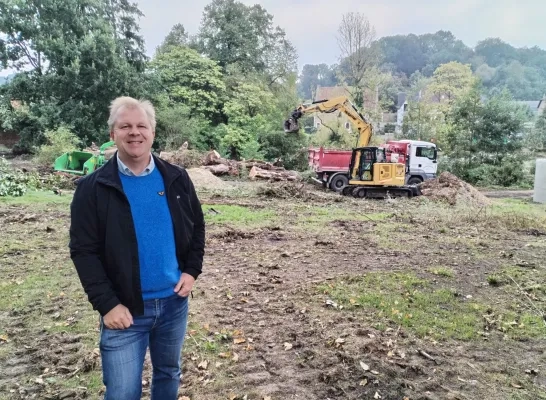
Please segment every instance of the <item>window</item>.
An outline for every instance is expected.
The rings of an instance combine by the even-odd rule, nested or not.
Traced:
[[[349,122],[345,122],[345,129],[349,130],[350,128],[350,123]]]
[[[416,150],[416,156],[419,157],[423,157],[428,158],[432,160],[436,160],[436,155],[437,153],[435,148],[433,147],[417,147]]]

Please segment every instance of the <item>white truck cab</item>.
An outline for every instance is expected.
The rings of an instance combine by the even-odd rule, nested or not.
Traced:
[[[438,165],[437,162],[437,146],[431,142],[411,140],[397,140],[397,142],[409,144],[407,153],[409,156],[407,162],[407,166],[406,183],[410,185],[418,184],[428,179],[432,179],[436,178]]]

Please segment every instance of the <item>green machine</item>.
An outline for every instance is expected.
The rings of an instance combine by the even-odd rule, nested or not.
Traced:
[[[105,164],[105,150],[111,146],[115,145],[115,141],[109,141],[100,147],[98,156],[90,152],[74,151],[65,153],[56,159],[54,165],[54,170],[56,171],[79,175],[88,175]]]

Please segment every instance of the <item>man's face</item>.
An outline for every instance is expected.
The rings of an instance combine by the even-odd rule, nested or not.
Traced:
[[[150,123],[145,112],[139,107],[132,108],[122,107],[118,112],[117,118],[110,134],[110,138],[115,141],[116,145],[121,156],[125,156],[136,159],[147,156],[150,152],[155,135]]]

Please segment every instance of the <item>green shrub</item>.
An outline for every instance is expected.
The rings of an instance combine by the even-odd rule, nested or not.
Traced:
[[[47,143],[41,146],[38,150],[36,156],[36,161],[40,164],[50,166],[54,163],[55,159],[64,153],[77,150],[80,144],[78,137],[67,128],[62,126],[55,130],[47,130],[44,135],[47,141]]]
[[[456,159],[449,159],[445,158],[441,160],[438,169],[438,173],[445,171],[449,171],[461,179],[471,184],[480,186],[521,187],[532,187],[533,182],[534,170],[530,168],[524,168],[525,160],[520,156],[506,156],[498,163],[482,163],[477,159],[473,159],[470,164],[466,160]]]
[[[284,167],[293,170],[304,171],[308,169],[308,139],[307,135],[299,133],[288,134],[283,131],[274,131],[272,132],[265,132],[260,135],[259,140],[263,152],[267,161],[274,161],[280,158]]]
[[[0,160],[0,197],[7,196],[21,196],[25,194],[27,190],[27,186],[25,182],[25,178],[23,174],[19,173],[11,168],[10,164],[2,157]]]

